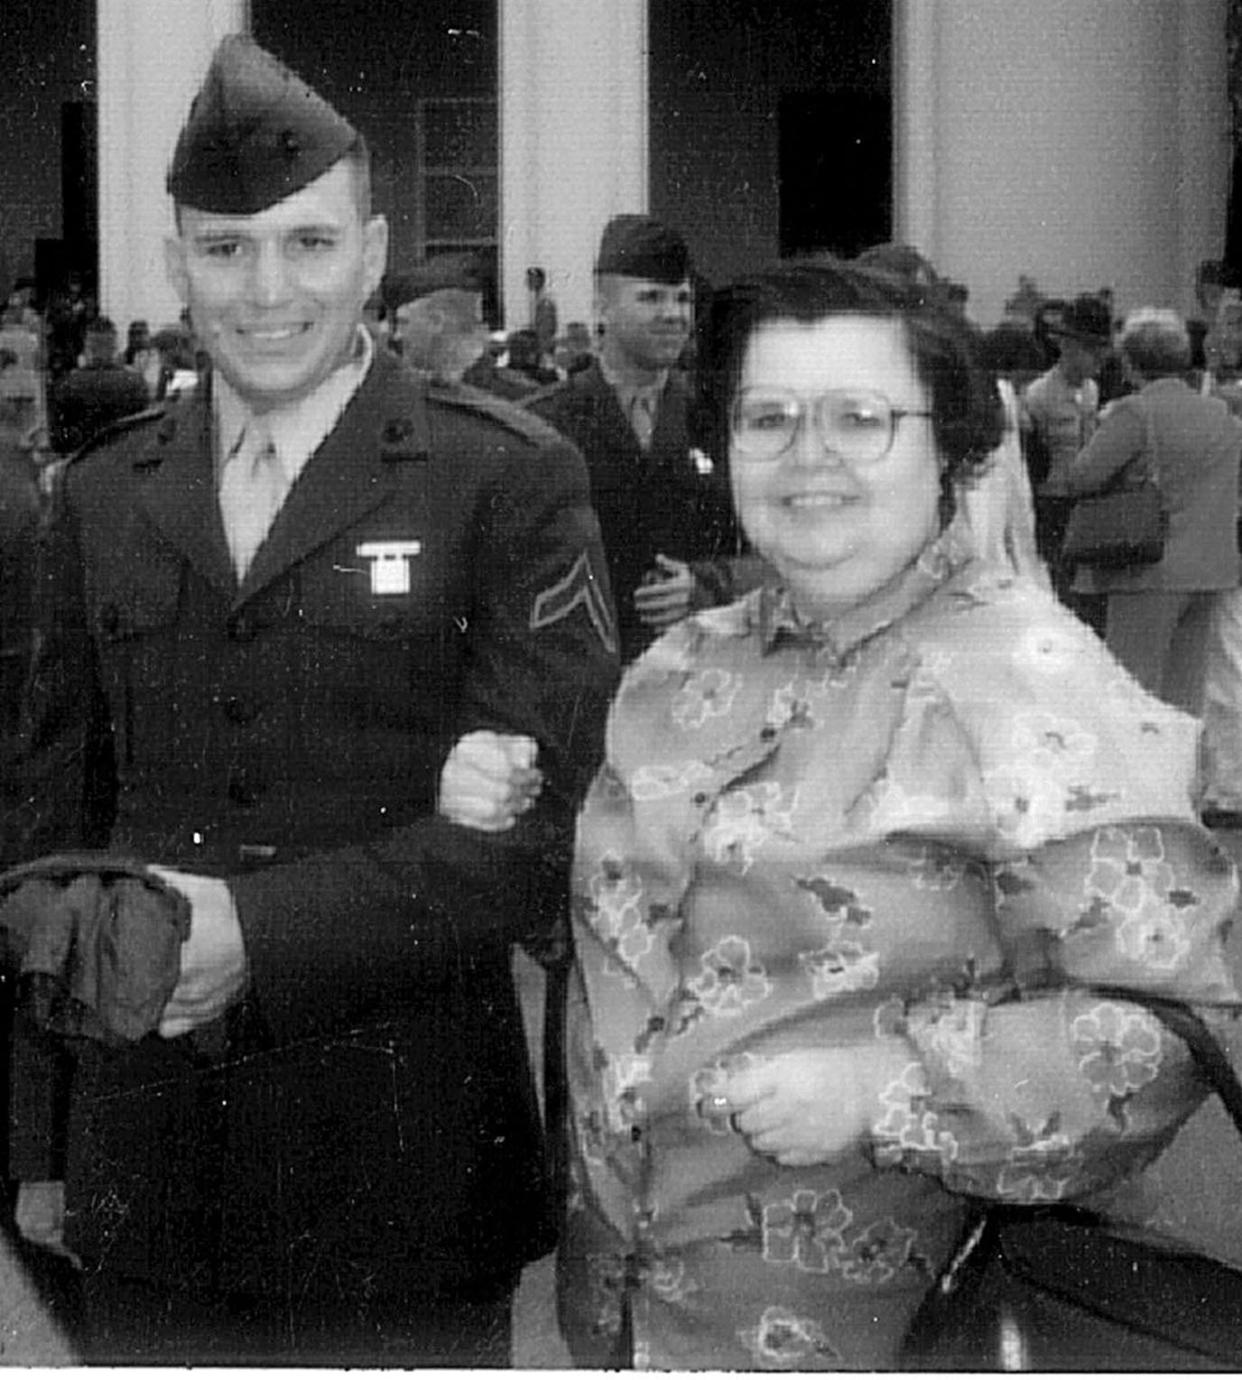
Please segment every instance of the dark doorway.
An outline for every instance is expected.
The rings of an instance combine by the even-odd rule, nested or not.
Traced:
[[[778,110],[779,168],[779,241],[782,256],[826,249],[848,257],[871,245],[890,240],[892,232],[892,143],[891,102],[888,94],[844,90],[832,92],[801,92],[781,94]]]

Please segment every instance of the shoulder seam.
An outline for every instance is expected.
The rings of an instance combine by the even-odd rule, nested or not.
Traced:
[[[65,464],[74,464],[114,440],[149,423],[162,419],[167,415],[167,409],[162,406],[154,406],[106,424],[65,460]]]
[[[551,424],[526,410],[527,400],[523,400],[521,405],[495,398],[481,390],[473,390],[469,393],[443,390],[432,385],[427,392],[428,400],[485,417],[524,440],[534,444],[563,439]]]

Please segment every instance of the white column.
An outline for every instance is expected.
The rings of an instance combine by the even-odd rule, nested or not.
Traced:
[[[1176,6],[1179,28],[1179,135],[1177,189],[1178,227],[1177,297],[1173,304],[1190,316],[1199,314],[1194,295],[1195,270],[1200,260],[1223,257],[1232,156],[1230,111],[1227,92],[1226,11],[1225,0],[1198,0]]]
[[[544,267],[562,327],[571,320],[591,321],[593,261],[601,230],[610,215],[648,210],[648,67],[647,0],[499,0],[501,185],[500,270],[506,325],[511,329],[525,325],[529,308],[524,272],[532,265]]]
[[[1048,295],[1061,296],[1112,286],[1119,311],[1147,304],[1187,307],[1194,261],[1221,253],[1229,167],[1225,86],[1225,0],[1038,0],[895,0],[896,236],[924,251],[940,270],[970,287],[970,313],[985,326],[995,321],[1022,273],[1030,274]]]
[[[937,255],[937,135],[938,25],[935,7],[931,0],[893,0],[894,146],[894,241],[914,247],[934,263]]]
[[[248,0],[97,0],[100,309],[116,323],[123,339],[129,321],[144,317],[154,330],[176,319],[181,305],[164,277],[162,244],[173,225],[171,203],[165,191],[165,179],[175,142],[218,40],[226,34],[248,29]]]

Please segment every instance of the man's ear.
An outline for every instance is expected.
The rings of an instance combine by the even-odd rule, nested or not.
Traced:
[[[164,238],[164,263],[167,280],[183,304],[188,304],[188,276],[186,268],[186,246],[184,241],[179,235],[169,235]]]
[[[375,215],[368,220],[364,228],[364,244],[363,248],[366,297],[373,295],[379,287],[387,266],[389,231],[387,220],[383,215]]]
[[[612,298],[611,284],[606,275],[597,275],[595,279],[593,298],[593,307],[594,319],[597,323],[606,321]]]

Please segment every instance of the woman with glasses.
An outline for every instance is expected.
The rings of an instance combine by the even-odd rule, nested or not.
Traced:
[[[720,295],[704,338],[716,455],[727,454],[739,517],[771,570],[766,585],[732,606],[696,614],[669,632],[628,671],[612,712],[606,761],[580,818],[574,904],[577,967],[570,1001],[571,1183],[560,1265],[562,1323],[579,1365],[666,1368],[892,1368],[908,1321],[960,1238],[967,1194],[1029,1203],[1098,1193],[1146,1164],[1201,1097],[1182,1051],[1140,1008],[1092,995],[1087,981],[1155,987],[1212,1007],[1235,1000],[1220,946],[1235,897],[1233,872],[1191,810],[1195,724],[1144,693],[1039,585],[973,560],[955,522],[959,494],[999,439],[996,388],[973,364],[968,327],[918,290],[835,260],[783,267]]]
[[[577,962],[568,1007],[571,1181],[560,1259],[561,1322],[578,1365],[664,1369],[893,1369],[908,1322],[962,1237],[970,1196],[1029,1204],[1101,1195],[1154,1158],[1202,1097],[1181,1047],[1141,1008],[1091,992],[1090,982],[1153,989],[1216,1009],[1236,1001],[1221,948],[1237,895],[1233,870],[1192,812],[1195,722],[1146,694],[1041,584],[975,559],[958,500],[999,438],[996,387],[974,364],[969,327],[925,290],[847,263],[786,265],[719,295],[703,337],[710,454],[727,456],[740,520],[770,569],[765,585],[734,605],[694,615],[670,631],[627,671],[611,714],[606,761],[580,816],[573,905]]]

